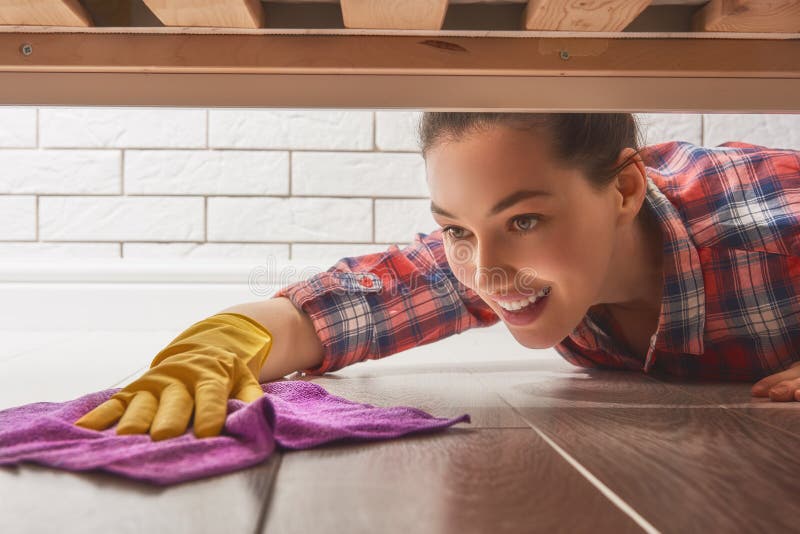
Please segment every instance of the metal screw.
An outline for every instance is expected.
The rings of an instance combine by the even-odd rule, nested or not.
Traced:
[[[569,59],[569,55],[568,51],[564,50],[561,50],[560,53],[560,58],[563,60],[567,60]]]
[[[25,43],[27,44],[23,44],[20,48],[20,52],[25,56],[29,56],[32,54],[33,50],[32,45]]]

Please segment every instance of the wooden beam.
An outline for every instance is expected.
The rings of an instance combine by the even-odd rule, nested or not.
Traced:
[[[159,19],[166,26],[203,27],[245,28],[259,28],[264,26],[265,20],[265,13],[260,0],[143,0],[146,5]]]
[[[328,74],[309,75],[277,74],[175,73],[49,72],[0,73],[0,105],[236,107],[376,109],[421,109],[449,111],[579,112],[800,113],[800,80],[793,78],[718,78],[598,77],[442,75],[410,76],[406,75]]]
[[[78,0],[1,0],[0,5],[0,25],[40,25],[89,27],[93,25],[91,17]]]
[[[121,33],[114,31],[69,32],[0,31],[0,105],[124,105],[361,108],[427,108],[475,110],[632,111],[800,113],[800,42],[792,39],[604,38],[557,38],[441,37],[370,35],[274,35],[244,29],[232,34],[161,28],[147,33]],[[22,44],[28,44],[33,53],[20,53]],[[571,52],[566,60],[560,52]]]
[[[529,30],[597,31],[609,31],[620,32],[650,4],[650,0],[587,0],[579,2],[572,0],[529,0],[523,12],[522,23],[522,29]]]
[[[800,41],[794,39],[610,38],[588,37],[532,37],[526,38],[381,35],[272,34],[252,31],[233,33],[183,31],[164,28],[147,31],[121,33],[112,29],[84,32],[0,31],[0,71],[23,72],[92,72],[201,73],[363,74],[524,76],[647,76],[669,78],[800,78]],[[26,57],[18,49],[24,43],[31,44],[34,52]]]
[[[440,29],[442,28],[449,0],[341,0],[341,9],[345,28],[396,29]]]
[[[800,32],[800,3],[796,0],[779,0],[775,1],[753,0],[712,0],[692,16],[692,31],[723,32]]]

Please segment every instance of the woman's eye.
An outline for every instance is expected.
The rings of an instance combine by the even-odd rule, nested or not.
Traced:
[[[512,221],[512,225],[519,235],[523,235],[533,230],[539,221],[540,217],[536,215],[524,215],[513,218]],[[447,226],[442,228],[445,235],[457,240],[467,237],[463,234],[459,234],[459,232],[464,232],[464,230],[458,227],[452,226]]]
[[[514,222],[525,221],[531,222],[532,221],[538,223],[539,217],[535,215],[523,215],[525,216],[520,216],[514,219]],[[527,232],[533,229],[537,225],[535,224],[529,225],[523,224],[520,230],[523,233]]]
[[[457,227],[451,226],[447,226],[443,228],[443,233],[454,239],[459,239],[463,238],[463,236],[455,235],[454,232],[463,231],[463,230]]]

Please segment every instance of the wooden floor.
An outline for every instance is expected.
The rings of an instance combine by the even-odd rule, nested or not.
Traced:
[[[471,331],[379,361],[361,363],[324,377],[306,378],[347,399],[384,406],[411,405],[441,417],[470,413],[472,424],[460,423],[442,432],[360,444],[332,444],[315,449],[275,454],[258,467],[162,489],[101,473],[69,473],[32,465],[0,469],[0,532],[140,532],[321,533],[396,532],[400,533],[605,532],[798,532],[800,526],[800,403],[775,403],[750,397],[748,384],[695,384],[659,382],[642,374],[588,371],[568,365],[553,351],[531,351],[517,345],[502,325]],[[143,372],[153,355],[175,336],[174,330],[150,332],[0,332],[0,409],[36,401],[64,401],[92,391],[124,385]]]

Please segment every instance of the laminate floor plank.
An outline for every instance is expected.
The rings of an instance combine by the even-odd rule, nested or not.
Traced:
[[[794,435],[800,438],[800,402],[795,401],[781,402],[776,402],[764,397],[753,397],[750,392],[753,383],[713,382],[705,383],[693,381],[684,381],[669,379],[668,382],[681,389],[690,395],[703,399],[709,403],[713,403],[747,417]]]
[[[20,357],[0,361],[0,410],[34,402],[63,402],[85,394],[113,387],[121,387],[120,382],[130,382],[137,373],[147,368],[155,355],[172,339],[171,332],[160,331],[127,332],[107,331],[80,332],[63,339],[53,340],[32,350]]]
[[[248,533],[257,532],[280,459],[280,453],[274,453],[263,463],[248,469],[162,488],[100,472],[65,472],[30,464],[12,467],[0,467],[0,532],[17,534],[51,532],[83,534],[89,532],[129,533],[162,532],[194,534],[215,532]]]
[[[308,533],[434,533],[439,534],[557,532],[642,532],[634,520],[613,504],[530,429],[468,429],[455,426],[442,433],[409,435],[397,440],[367,443],[341,443],[308,450],[285,452],[268,508],[263,532],[271,534]]]
[[[437,417],[454,418],[466,413],[470,415],[470,423],[463,423],[471,428],[529,428],[527,423],[495,393],[484,386],[469,372],[447,371],[431,372],[429,368],[420,373],[419,369],[410,367],[401,373],[397,369],[383,377],[379,371],[361,376],[340,376],[324,375],[320,377],[303,377],[297,379],[313,382],[325,388],[329,393],[352,401],[387,407],[396,406],[409,406],[421,409]]]
[[[254,532],[259,529],[274,477],[280,463],[280,453],[274,452],[264,463],[245,470],[162,488],[97,471],[83,472],[67,472],[30,463],[0,468],[0,533],[35,533],[55,531],[69,533],[100,532],[184,532],[188,534],[203,532]],[[46,333],[36,340],[37,345],[28,345],[26,354],[0,362],[0,410],[32,402],[62,402],[92,392],[127,384],[147,369],[152,359],[176,334],[171,331],[99,331],[95,332],[73,332],[65,336]],[[21,341],[26,337],[20,334],[16,337]]]
[[[54,346],[64,341],[75,337],[76,333],[69,331],[14,331],[0,330],[0,365],[4,362],[26,356],[33,353],[46,346]]]
[[[795,531],[800,513],[800,439],[725,407],[703,395],[691,395],[679,385],[654,379],[641,373],[582,369],[555,371],[553,362],[538,362],[539,371],[501,371],[474,375],[508,402],[533,428],[547,437],[661,532],[726,532]]]

